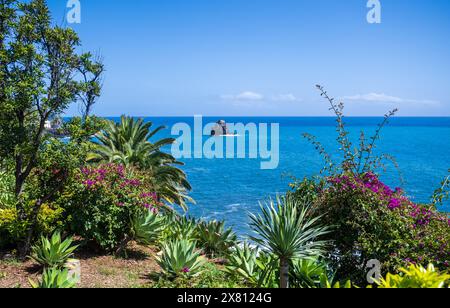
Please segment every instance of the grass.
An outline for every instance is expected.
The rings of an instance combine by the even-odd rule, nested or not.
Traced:
[[[98,273],[103,276],[115,276],[117,274],[116,270],[112,269],[113,268],[103,267],[99,267],[98,269]]]

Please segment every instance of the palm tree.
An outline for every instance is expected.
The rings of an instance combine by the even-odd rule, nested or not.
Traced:
[[[171,138],[167,138],[159,140],[153,143],[149,141],[158,133],[166,127],[160,126],[152,130],[153,123],[138,119],[122,116],[119,124],[109,120],[107,127],[101,132],[96,137],[94,149],[90,154],[88,158],[88,162],[101,163],[118,163],[127,166],[135,166],[147,172],[151,175],[152,181],[155,191],[160,199],[170,203],[180,205],[185,211],[187,208],[187,202],[194,202],[187,194],[192,189],[188,181],[185,173],[177,167],[184,164],[175,159],[172,155],[162,152],[161,148],[174,143],[175,139]]]
[[[280,265],[280,288],[289,288],[289,264],[295,259],[307,259],[323,255],[327,242],[319,239],[324,235],[329,233],[329,228],[319,225],[318,222],[321,217],[310,217],[310,206],[299,201],[291,194],[281,197],[277,196],[277,201],[270,200],[265,205],[261,204],[262,215],[250,215],[251,222],[250,226],[257,236],[250,238],[256,243],[260,245],[263,249],[272,253],[278,257]]]

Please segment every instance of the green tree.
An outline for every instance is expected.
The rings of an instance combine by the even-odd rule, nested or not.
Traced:
[[[79,78],[80,70],[90,70],[90,64],[96,66],[88,54],[82,55],[77,54],[76,49],[81,45],[78,36],[72,29],[59,27],[52,24],[50,12],[44,0],[35,0],[24,2],[13,0],[0,0],[0,75],[0,138],[1,142],[0,155],[11,159],[15,181],[14,193],[19,201],[17,206],[20,220],[31,222],[21,249],[22,256],[29,251],[32,237],[34,232],[33,227],[42,204],[50,200],[63,188],[65,180],[69,174],[66,169],[68,160],[63,159],[62,166],[55,159],[50,170],[42,170],[50,165],[46,161],[52,154],[47,152],[49,141],[52,137],[45,128],[46,122],[61,115],[71,103],[77,102],[82,92],[90,88],[85,84],[90,82],[95,84],[96,80]],[[44,177],[54,185],[46,185],[34,199],[34,208],[31,212],[26,209],[25,192],[30,177],[41,175],[51,170],[53,174]],[[71,147],[81,145],[80,141],[86,139],[90,132],[81,127],[77,132],[76,144],[60,144],[64,149],[59,148],[56,157],[62,152],[76,154]],[[96,127],[91,122],[88,127]],[[97,96],[100,92],[96,91],[93,96]]]
[[[186,175],[178,166],[184,165],[175,159],[172,155],[163,152],[160,148],[172,144],[175,140],[172,138],[167,138],[161,139],[153,143],[150,140],[166,127],[160,126],[152,130],[153,123],[138,119],[122,116],[121,121],[117,123],[110,121],[105,130],[98,134],[94,151],[89,155],[89,161],[100,163],[118,163],[127,166],[136,166],[150,174],[153,186],[159,198],[170,203],[179,205],[186,211],[188,201],[194,202],[187,194],[191,188]]]
[[[280,266],[280,288],[289,288],[289,270],[290,264],[295,259],[301,259],[316,258],[324,253],[324,249],[327,243],[320,238],[329,233],[329,228],[318,224],[321,217],[310,217],[310,207],[300,202],[289,194],[282,197],[277,197],[277,201],[270,200],[265,206],[261,205],[262,215],[250,215],[251,222],[250,226],[257,235],[250,238],[265,250],[272,253],[278,257]]]

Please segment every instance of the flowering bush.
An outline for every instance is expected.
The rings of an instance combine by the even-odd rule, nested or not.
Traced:
[[[131,234],[131,218],[140,212],[151,210],[156,213],[160,210],[161,204],[157,201],[157,197],[144,173],[134,169],[125,169],[122,165],[108,164],[89,168],[84,168],[79,171],[72,182],[69,195],[64,197],[70,217],[72,231],[88,240],[94,240],[103,250],[112,251],[118,248],[121,242]]]
[[[318,214],[324,215],[322,223],[335,227],[332,236],[334,244],[330,252],[330,257],[339,279],[351,279],[358,283],[364,283],[366,278],[367,270],[365,266],[368,260],[376,259],[382,262],[384,273],[397,270],[412,263],[434,263],[439,269],[447,269],[450,261],[450,223],[448,217],[440,213],[432,206],[416,204],[409,200],[400,188],[392,189],[380,181],[375,174],[369,172],[358,176],[344,174],[330,177],[312,187],[310,181],[301,182],[297,188],[303,194],[305,190],[314,191],[315,197],[311,199]]]

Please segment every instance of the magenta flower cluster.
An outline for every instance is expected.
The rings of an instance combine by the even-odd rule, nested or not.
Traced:
[[[190,269],[188,267],[184,267],[186,268],[183,268],[182,272],[185,273],[190,273]]]
[[[138,205],[157,213],[158,211],[157,206],[159,206],[158,197],[155,192],[148,192],[149,188],[142,179],[134,177],[128,177],[126,170],[122,165],[108,164],[97,167],[83,168],[80,173],[80,181],[88,191],[93,191],[98,192],[98,189],[103,189],[108,192],[117,200],[115,203],[118,207],[123,207],[127,205]]]
[[[86,188],[91,189],[95,188],[97,185],[101,185],[107,182],[107,178],[112,176],[116,177],[120,179],[125,179],[125,170],[122,165],[109,164],[103,165],[97,168],[91,167],[86,167],[81,169],[81,172],[83,179],[82,183]]]
[[[413,227],[416,228],[422,226],[429,225],[434,220],[447,220],[450,226],[450,220],[437,212],[425,207],[426,206],[416,204],[408,199],[401,188],[392,189],[379,180],[378,176],[370,172],[358,177],[345,175],[328,178],[329,183],[336,189],[341,192],[350,191],[360,191],[363,193],[374,193],[391,211],[398,210],[405,211],[409,216],[415,220]]]

